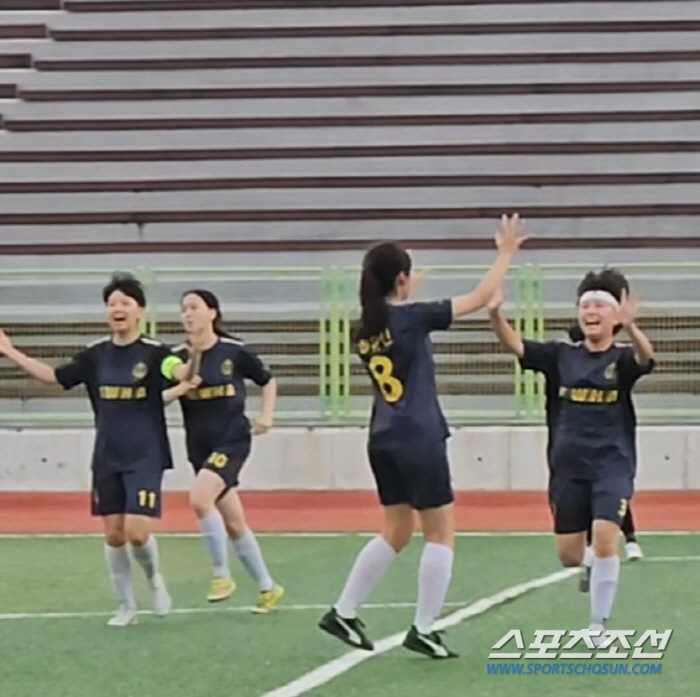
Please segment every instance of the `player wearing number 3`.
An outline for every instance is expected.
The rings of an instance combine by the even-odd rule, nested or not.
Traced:
[[[86,386],[95,416],[96,434],[92,465],[92,513],[104,519],[105,555],[119,606],[118,613],[107,623],[112,626],[127,626],[136,622],[136,608],[133,592],[130,560],[126,545],[130,543],[134,558],[142,566],[151,584],[155,615],[164,616],[170,611],[171,603],[160,568],[158,549],[152,530],[153,519],[160,516],[162,475],[172,464],[164,414],[162,391],[173,378],[183,380],[190,369],[164,345],[141,335],[139,326],[144,314],[146,299],[141,283],[128,274],[116,274],[103,291],[111,336],[93,343],[79,353],[67,364],[54,368],[26,355],[14,348],[6,335],[0,329],[0,352],[29,375],[47,384],[59,384],[66,389],[82,384]]]
[[[188,458],[197,474],[190,499],[213,563],[213,577],[208,599],[211,603],[229,598],[236,588],[230,573],[227,548],[228,536],[232,539],[234,548],[245,568],[259,585],[260,593],[255,612],[262,614],[272,612],[283,597],[284,591],[270,576],[255,536],[247,525],[242,505],[236,491],[239,474],[251,450],[251,425],[245,414],[246,393],[244,380],[251,380],[262,388],[262,414],[253,427],[253,434],[265,434],[272,425],[276,396],[276,383],[257,355],[222,329],[220,307],[217,297],[208,290],[191,290],[182,296],[182,320],[189,342],[173,350],[184,362],[191,353],[194,378],[189,385],[184,382],[165,391],[165,403],[180,399],[184,419]]]
[[[549,494],[560,560],[564,566],[580,566],[583,557],[586,533],[592,525],[594,556],[590,581],[591,603],[590,628],[596,644],[602,643],[605,622],[610,618],[619,582],[620,562],[618,551],[620,528],[632,496],[636,469],[636,417],[631,393],[638,379],[652,372],[654,365],[654,350],[649,340],[636,324],[638,302],[629,292],[629,284],[623,275],[614,269],[588,273],[580,283],[577,294],[578,322],[584,339],[579,342],[535,342],[522,339],[499,313],[502,295],[498,292],[488,304],[492,326],[502,344],[519,359],[522,368],[545,374],[548,387],[548,458],[550,470]],[[614,337],[624,327],[632,345],[616,344]]]
[[[353,647],[370,650],[374,648],[356,614],[400,551],[410,542],[414,528],[414,510],[419,514],[426,543],[421,558],[418,579],[418,600],[414,623],[403,642],[405,647],[433,658],[448,658],[456,655],[444,646],[433,625],[443,606],[451,576],[454,540],[453,495],[446,449],[448,429],[438,401],[430,336],[431,331],[448,329],[454,319],[483,309],[506,275],[511,259],[524,240],[520,233],[520,222],[517,215],[503,218],[496,240],[499,252],[496,262],[472,293],[437,302],[410,302],[416,279],[411,272],[412,262],[408,253],[396,243],[382,243],[369,250],[364,259],[360,288],[361,318],[356,333],[357,350],[372,380],[375,395],[369,435],[368,454],[384,513],[384,525],[381,534],[369,542],[358,555],[337,604],[322,618],[319,627]]]

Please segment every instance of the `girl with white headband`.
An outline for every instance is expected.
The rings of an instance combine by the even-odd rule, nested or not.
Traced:
[[[598,645],[602,643],[606,622],[611,614],[618,585],[620,562],[618,554],[620,527],[632,495],[636,464],[636,420],[631,394],[636,380],[652,371],[654,364],[652,344],[635,323],[639,303],[629,295],[629,286],[624,276],[616,269],[604,269],[600,272],[589,272],[579,285],[577,294],[578,322],[584,340],[577,343],[549,341],[543,343],[523,340],[499,313],[503,294],[497,294],[488,306],[491,324],[502,344],[520,360],[521,366],[544,374],[547,382],[547,422],[549,433],[547,455],[550,468],[549,499],[552,510],[559,557],[564,566],[574,567],[582,564],[587,532],[591,526],[594,555],[590,583],[590,628],[593,641]],[[616,344],[613,337],[623,327],[627,333],[632,345]]]

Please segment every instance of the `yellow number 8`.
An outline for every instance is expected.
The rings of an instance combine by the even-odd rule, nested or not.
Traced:
[[[225,467],[228,461],[228,456],[224,454],[215,452],[210,455],[207,462],[216,468],[221,469]]]
[[[398,402],[402,397],[404,392],[404,388],[402,384],[393,374],[393,363],[390,358],[383,356],[373,356],[370,360],[368,366],[371,373],[376,382],[379,386],[386,402],[392,404]]]

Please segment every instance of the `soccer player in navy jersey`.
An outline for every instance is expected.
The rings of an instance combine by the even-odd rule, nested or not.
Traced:
[[[558,386],[558,404],[549,456],[551,471],[549,493],[560,560],[564,566],[578,566],[582,564],[587,530],[592,527],[594,556],[590,580],[591,602],[590,628],[597,644],[602,641],[605,623],[611,615],[618,584],[620,560],[618,554],[620,528],[633,493],[633,482],[636,471],[636,418],[631,396],[636,380],[654,369],[653,345],[635,323],[639,303],[629,295],[629,286],[623,275],[613,268],[587,274],[578,287],[578,321],[585,340],[576,343],[523,341],[500,314],[497,301],[490,304],[491,323],[503,345],[519,358],[523,368],[542,372]],[[620,328],[625,328],[632,346],[616,344],[613,337]]]
[[[505,277],[512,257],[523,241],[518,216],[504,217],[496,238],[499,254],[493,266],[473,292],[439,302],[410,302],[416,277],[412,275],[412,259],[400,245],[390,242],[378,244],[365,254],[360,285],[361,317],[355,335],[357,351],[373,384],[374,396],[367,453],[385,516],[382,533],[370,541],[359,553],[337,603],[321,619],[320,628],[355,648],[374,649],[356,613],[399,553],[410,542],[414,529],[414,512],[418,512],[425,540],[418,576],[418,598],[414,622],[404,640],[404,647],[436,659],[455,657],[433,627],[445,600],[452,572],[454,539],[453,496],[447,453],[448,428],[438,401],[430,332],[448,329],[453,320],[482,309]]]
[[[106,559],[119,607],[118,612],[109,622],[109,626],[127,626],[136,623],[136,612],[129,555],[126,544],[130,545],[134,557],[144,570],[153,591],[154,613],[163,617],[170,612],[171,601],[161,572],[157,542],[152,532],[154,519],[161,514],[161,484],[164,471],[172,467],[171,454],[166,429],[162,392],[172,378],[185,379],[189,368],[164,345],[141,334],[140,324],[145,312],[146,300],[142,285],[130,274],[115,274],[103,292],[111,335],[95,342],[76,354],[70,362],[56,368],[30,357],[13,347],[9,338],[0,329],[0,352],[27,374],[47,384],[59,384],[66,389],[85,384],[95,417],[96,434],[92,463],[92,514],[103,517]]]
[[[276,382],[267,368],[256,354],[242,342],[223,331],[219,299],[208,290],[195,289],[185,293],[182,298],[182,320],[189,341],[173,350],[184,362],[191,355],[197,375],[191,383],[184,382],[167,390],[164,396],[167,404],[179,397],[184,419],[188,458],[196,473],[190,500],[213,563],[213,577],[208,598],[210,602],[226,600],[237,588],[230,574],[227,547],[227,536],[231,538],[235,551],[246,569],[259,586],[260,594],[254,612],[261,614],[272,613],[284,595],[284,589],[272,579],[255,536],[247,524],[241,502],[236,490],[240,472],[251,450],[251,434],[265,434],[272,427],[276,396]],[[262,413],[252,427],[245,413],[246,379],[262,388]]]

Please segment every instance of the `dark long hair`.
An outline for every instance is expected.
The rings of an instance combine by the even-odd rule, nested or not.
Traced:
[[[367,252],[364,258],[360,286],[361,317],[355,332],[355,339],[366,339],[379,334],[387,328],[389,319],[389,310],[386,299],[395,291],[397,277],[402,273],[409,274],[411,270],[411,259],[408,253],[396,242],[385,242],[376,245]]]
[[[182,294],[182,300],[189,294],[194,294],[201,298],[208,308],[216,311],[212,326],[214,332],[218,337],[235,338],[223,329],[223,320],[220,308],[220,303],[218,297],[211,291],[203,289],[191,289]]]

